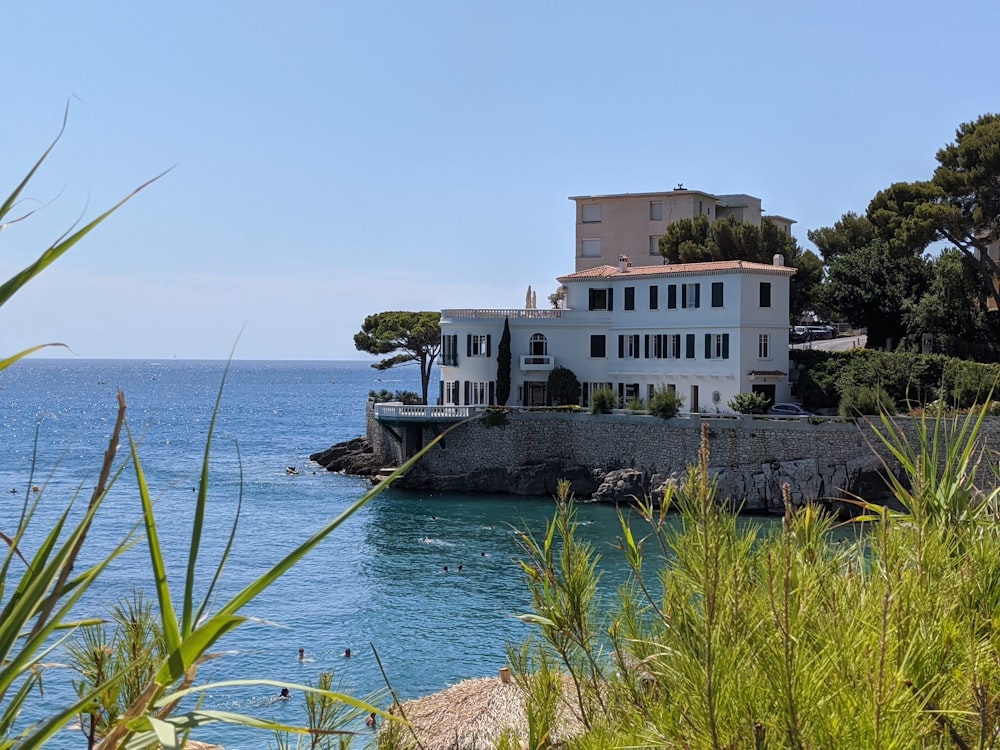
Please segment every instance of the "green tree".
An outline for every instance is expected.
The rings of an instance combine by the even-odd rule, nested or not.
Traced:
[[[853,212],[847,212],[831,227],[826,227],[808,231],[807,235],[809,240],[815,244],[819,250],[825,263],[829,264],[838,257],[868,246],[876,239],[876,231],[874,226],[867,216],[857,214]]]
[[[509,322],[509,318],[505,317],[503,332],[498,345],[497,356],[496,399],[497,404],[502,406],[506,404],[509,399],[511,390],[511,367],[512,363],[511,344],[511,336]]]
[[[895,259],[885,243],[877,242],[836,258],[831,265],[822,292],[822,299],[828,306],[838,311],[854,326],[868,328],[867,347],[872,348],[884,348],[889,338],[899,341],[906,332],[904,321],[904,309],[923,294],[928,282],[929,267],[923,257],[912,256]]]
[[[427,403],[429,382],[433,364],[439,353],[441,344],[440,313],[431,311],[416,312],[404,311],[389,311],[366,316],[361,331],[354,336],[354,342],[357,350],[377,355],[397,353],[376,363],[371,366],[380,371],[411,362],[419,362],[423,403]]]
[[[571,370],[565,367],[557,366],[550,372],[547,383],[547,390],[549,401],[555,405],[568,405],[579,404],[582,388],[579,379]]]
[[[906,312],[907,348],[919,352],[923,334],[933,334],[933,351],[953,357],[970,358],[979,361],[1000,361],[995,316],[986,314],[984,305],[969,303],[984,297],[978,271],[974,263],[957,249],[944,250],[931,264],[931,274],[928,290]]]
[[[989,245],[1000,238],[1000,114],[984,114],[974,121],[961,124],[957,130],[955,140],[936,152],[938,165],[931,180],[908,183],[896,183],[876,195],[869,206],[868,217],[876,228],[879,237],[887,242],[894,253],[919,253],[934,241],[947,241],[975,263],[980,283],[999,308],[1000,292],[994,281],[1000,276],[1000,265],[988,252]]]

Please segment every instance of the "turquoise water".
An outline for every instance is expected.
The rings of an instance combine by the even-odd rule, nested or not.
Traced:
[[[505,661],[505,643],[524,639],[531,631],[512,615],[528,608],[528,596],[516,562],[520,555],[512,527],[541,532],[553,508],[550,498],[412,493],[389,489],[355,514],[313,553],[243,611],[261,621],[245,625],[220,645],[226,655],[202,667],[199,681],[262,678],[298,684],[314,681],[321,670],[334,670],[344,689],[361,696],[385,687],[372,650],[377,649],[392,685],[403,699],[421,697],[467,678],[493,675]],[[39,520],[52,519],[79,490],[81,506],[89,498],[114,421],[117,388],[125,393],[130,423],[154,498],[173,589],[180,592],[189,544],[190,518],[208,425],[225,366],[222,362],[34,360],[20,363],[0,375],[0,531],[11,532],[32,484],[44,486]],[[365,480],[332,474],[309,462],[308,454],[364,432],[364,401],[370,389],[419,389],[416,370],[378,372],[359,362],[234,362],[228,374],[213,444],[210,516],[200,560],[205,581],[229,536],[241,490],[242,507],[235,547],[223,579],[221,596],[233,593],[368,490]],[[84,560],[100,559],[141,517],[133,472],[128,469],[109,496],[84,551]],[[269,703],[277,688],[235,688],[210,692],[203,706],[304,723],[301,693],[284,703]],[[139,587],[154,594],[141,544],[115,562],[80,610],[101,615],[103,606]],[[628,573],[609,545],[617,535],[616,510],[607,506],[582,505],[579,514],[582,534],[604,553],[602,591],[609,599]],[[46,698],[34,701],[36,716],[69,700],[71,671],[55,668],[45,674]],[[267,747],[268,735],[223,727],[198,736],[234,748]],[[68,734],[50,746],[83,747],[81,736]],[[287,466],[297,466],[299,475],[286,475]],[[307,660],[297,660],[298,648],[306,649]]]

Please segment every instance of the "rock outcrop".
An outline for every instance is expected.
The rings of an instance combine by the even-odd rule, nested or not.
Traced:
[[[592,470],[567,461],[559,460],[550,460],[542,462],[512,467],[489,467],[466,472],[449,473],[431,472],[419,463],[398,480],[395,486],[406,489],[431,489],[437,491],[476,492],[508,494],[530,496],[555,495],[559,480],[564,479],[570,481],[571,491],[579,498],[591,498],[598,486]]]
[[[382,468],[382,459],[374,451],[373,447],[366,437],[358,437],[334,445],[324,451],[311,454],[309,458],[323,466],[329,471],[362,476],[375,476]]]

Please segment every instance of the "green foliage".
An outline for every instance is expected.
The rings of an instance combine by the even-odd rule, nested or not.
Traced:
[[[390,311],[370,315],[365,318],[361,331],[354,335],[354,342],[357,350],[377,355],[397,353],[372,365],[374,369],[383,370],[416,361],[420,366],[422,395],[422,403],[427,403],[428,388],[431,371],[441,347],[440,313],[431,311],[416,312],[402,311]]]
[[[480,417],[481,422],[486,428],[503,427],[507,425],[509,421],[510,408],[501,406],[487,406]]]
[[[600,388],[590,392],[590,409],[592,414],[608,414],[618,406],[618,395],[612,388]]]
[[[512,363],[511,340],[511,335],[509,323],[509,318],[505,317],[503,331],[498,345],[497,356],[496,399],[498,405],[505,406],[510,397],[511,389],[511,367]]]
[[[396,390],[394,393],[386,389],[381,389],[378,391],[371,390],[369,393],[369,399],[379,403],[388,402],[400,402],[407,405],[416,405],[422,403],[420,395],[414,392],[406,390]]]
[[[564,366],[556,366],[549,374],[547,382],[547,392],[550,403],[558,406],[575,405],[580,403],[582,388],[576,374]]]
[[[908,475],[892,487],[909,512],[906,516],[864,504],[856,535],[835,527],[832,519],[815,506],[794,507],[786,493],[784,523],[768,534],[719,504],[709,474],[707,427],[703,427],[700,456],[679,485],[669,484],[662,502],[640,501],[631,514],[621,513],[618,547],[634,573],[605,620],[581,617],[590,601],[586,595],[566,596],[566,591],[588,592],[585,579],[596,581],[597,555],[580,542],[578,527],[561,519],[562,507],[523,563],[535,605],[527,621],[538,627],[531,651],[536,671],[545,657],[556,661],[573,644],[567,675],[584,701],[585,730],[571,741],[571,747],[834,748],[990,747],[1000,718],[1000,646],[996,634],[1000,595],[1000,532],[995,521],[1000,490],[978,491],[974,480],[997,456],[978,450],[980,415],[952,424],[923,422],[914,441],[886,417],[873,433]],[[600,711],[591,690],[590,674],[602,673]],[[591,667],[579,644],[589,643]]]
[[[839,406],[842,395],[852,388],[881,386],[893,402],[926,404],[942,398],[951,406],[964,408],[983,403],[1000,379],[1000,365],[979,363],[935,355],[922,355],[909,352],[888,353],[862,349],[847,352],[833,352],[817,350],[792,350],[789,357],[800,371],[794,392],[807,404],[821,408],[834,408]]]
[[[765,394],[758,392],[744,392],[737,394],[727,402],[727,405],[732,411],[743,414],[764,414],[772,401]]]
[[[630,399],[629,399],[625,406],[626,409],[632,411],[642,411],[646,408],[641,398],[634,396]]]
[[[872,386],[863,385],[848,387],[843,393],[838,409],[841,416],[850,417],[856,417],[866,415],[877,415],[882,413],[892,415],[896,413],[896,406],[894,401],[883,387],[878,385]]]
[[[897,342],[905,335],[904,310],[918,300],[929,284],[930,270],[926,260],[915,256],[894,257],[886,244],[877,242],[838,257],[832,261],[820,297],[826,306],[837,311],[854,326],[868,328],[868,348],[884,348],[890,338]]]
[[[848,212],[841,217],[832,227],[826,227],[807,231],[808,239],[814,243],[820,251],[824,262],[829,264],[838,257],[849,254],[869,246],[876,238],[875,228],[866,216]]]
[[[665,388],[658,388],[650,399],[649,406],[650,413],[664,419],[669,419],[675,417],[683,403],[683,398],[677,394],[676,390],[669,389]]]

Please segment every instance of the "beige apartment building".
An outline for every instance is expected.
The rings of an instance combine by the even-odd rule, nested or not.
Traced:
[[[681,219],[692,219],[705,214],[710,221],[731,216],[741,221],[759,225],[762,218],[768,218],[789,234],[794,220],[775,215],[763,216],[761,199],[745,194],[717,195],[679,187],[668,192],[620,194],[570,197],[576,204],[576,272],[606,265],[616,266],[620,256],[627,256],[638,266],[659,263],[659,240],[668,225]]]

